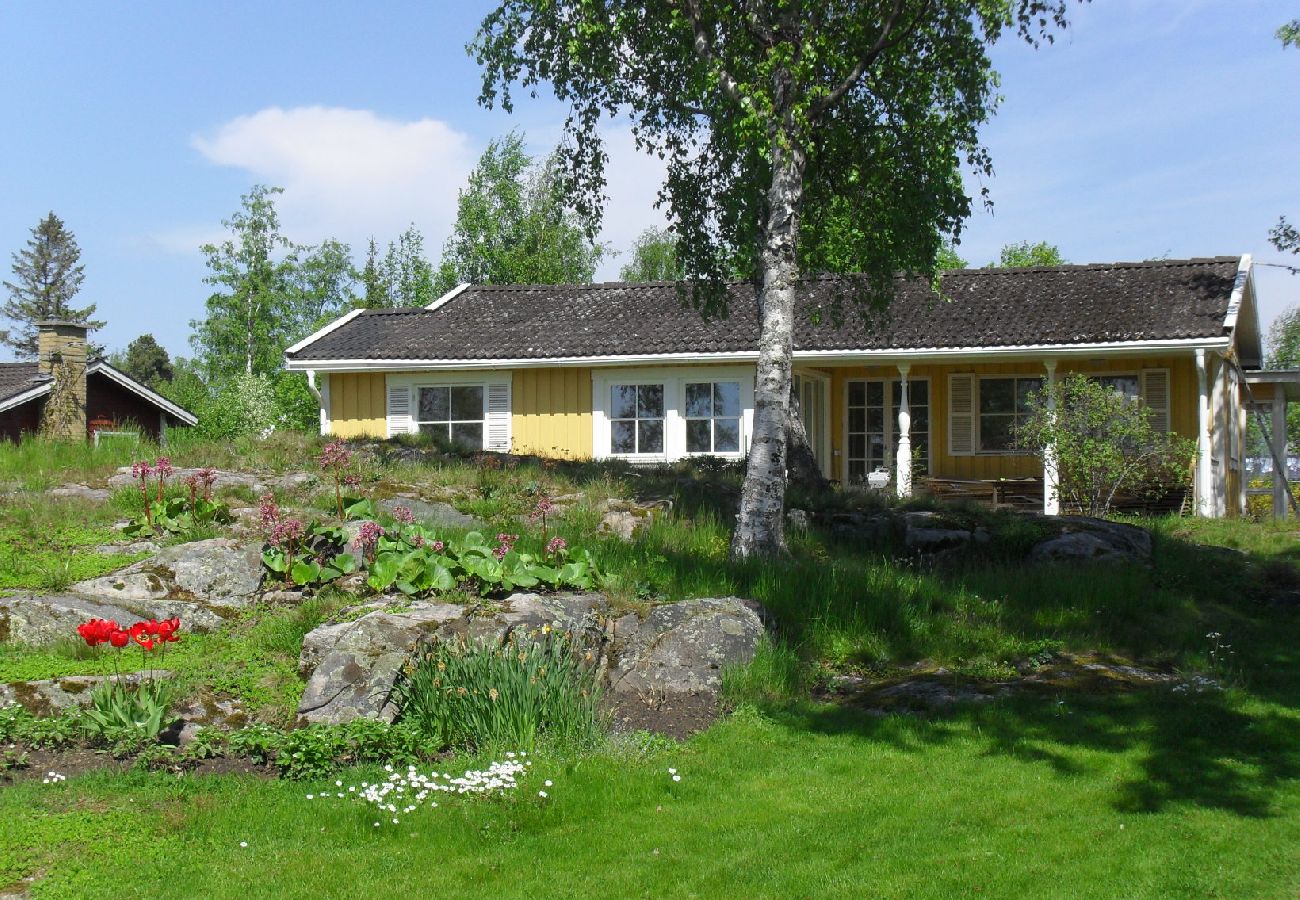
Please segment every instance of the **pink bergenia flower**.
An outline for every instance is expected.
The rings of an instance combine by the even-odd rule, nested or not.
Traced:
[[[550,500],[547,496],[543,495],[538,499],[534,508],[529,515],[530,522],[545,521],[546,516],[552,512],[554,507]]]
[[[409,538],[410,545],[415,548],[422,548],[425,544],[425,540],[423,536],[419,534],[415,534]]]
[[[305,534],[305,526],[299,519],[288,519],[276,523],[271,533],[270,540],[271,544],[282,549],[293,549]]]
[[[145,461],[141,461],[132,463],[131,472],[132,476],[142,482],[148,478],[154,472],[151,464]]]
[[[344,469],[351,463],[352,453],[346,446],[342,440],[337,440],[326,444],[318,458],[322,469]]]
[[[376,550],[379,538],[385,534],[384,529],[373,521],[368,521],[361,524],[354,542],[357,549],[366,559],[372,559]]]
[[[281,513],[272,493],[265,493],[259,500],[259,514],[260,526],[264,532],[271,532],[280,520]]]
[[[434,551],[440,553],[445,549],[445,545],[443,541],[439,540],[436,540],[432,542],[431,546]]]
[[[567,542],[563,537],[556,536],[551,539],[546,546],[546,555],[550,556],[558,554],[567,549]]]
[[[503,559],[511,550],[519,538],[519,536],[505,533],[499,533],[496,537],[498,544],[494,551],[495,557],[499,560]]]
[[[170,458],[165,456],[156,458],[153,469],[155,474],[161,479],[172,475],[174,471]]]
[[[415,520],[415,516],[411,509],[405,506],[397,506],[392,511],[392,515],[395,521],[403,525],[413,524]]]
[[[342,482],[344,486],[351,488],[357,488],[361,483],[361,476],[356,474],[348,474],[343,477]]]

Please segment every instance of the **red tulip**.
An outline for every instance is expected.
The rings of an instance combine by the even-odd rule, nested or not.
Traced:
[[[127,645],[130,639],[129,633],[118,628],[114,628],[109,634],[109,643],[114,647],[119,649]]]
[[[134,640],[144,651],[151,651],[154,646],[154,639],[146,634],[142,632],[138,634],[131,634]]]

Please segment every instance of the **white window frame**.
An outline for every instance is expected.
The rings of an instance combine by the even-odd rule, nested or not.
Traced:
[[[668,448],[669,408],[669,385],[663,380],[642,380],[612,380],[606,391],[607,399],[612,402],[612,390],[616,387],[630,387],[638,389],[642,387],[659,387],[662,392],[662,402],[663,406],[661,443],[663,450],[656,452],[615,453],[612,449],[612,429],[615,421],[632,421],[638,430],[641,421],[655,421],[657,417],[648,417],[644,420],[638,415],[631,419],[621,417],[615,418],[611,415],[607,420],[610,436],[605,445],[611,448],[607,454],[613,458],[643,459],[664,457]],[[634,437],[635,445],[640,446],[639,434]],[[639,408],[639,395],[637,402]]]
[[[982,448],[982,420],[984,415],[980,409],[982,385],[985,380],[1037,380],[1046,385],[1046,374],[1022,373],[975,375],[974,380],[975,388],[972,400],[972,412],[974,420],[974,432],[975,448],[973,456],[1034,456],[1031,451],[1012,448],[997,450],[986,450]],[[1103,373],[1108,375],[1121,373]],[[1013,407],[1013,421],[1015,416]]]
[[[893,403],[893,385],[903,379],[896,377],[858,377],[845,379],[841,406],[842,418],[842,445],[841,478],[843,484],[849,484],[849,384],[854,383],[881,383],[883,392],[885,452],[883,467],[889,471],[891,480],[896,476],[895,448],[897,441],[898,410]],[[915,406],[911,401],[911,387],[918,383],[926,383],[926,391],[928,417],[925,432],[927,441],[926,470],[922,477],[933,475],[936,447],[934,442],[935,412],[933,384],[931,376],[924,375],[906,378],[909,388],[909,407]],[[917,434],[919,429],[912,429],[912,434]],[[914,471],[913,478],[921,474]]]
[[[686,456],[711,456],[734,457],[739,455],[739,450],[719,452],[711,451],[689,451],[686,433],[689,421],[708,421],[710,425],[710,442],[713,443],[715,439],[714,423],[719,419],[737,419],[739,423],[738,447],[744,447],[744,405],[742,401],[744,384],[742,380],[734,378],[702,378],[698,379],[683,379],[681,383],[682,397],[681,411],[683,434],[683,451]],[[692,384],[709,384],[712,392],[713,386],[723,383],[732,383],[738,385],[738,402],[740,406],[736,416],[719,416],[715,414],[705,418],[686,416],[686,386]]]
[[[486,370],[471,372],[444,372],[436,371],[388,374],[385,379],[385,397],[395,390],[406,390],[409,403],[409,413],[404,422],[405,431],[398,430],[391,414],[387,426],[388,437],[393,437],[396,433],[418,433],[418,391],[420,387],[481,386],[484,396],[482,452],[509,452],[513,447],[512,424],[513,415],[512,372]],[[505,407],[495,420],[492,416],[493,393],[503,392]],[[501,431],[502,447],[492,446],[492,430],[495,425]]]
[[[415,434],[422,434],[422,425],[448,425],[447,441],[452,441],[452,426],[460,424],[478,424],[480,428],[480,444],[477,448],[469,447],[464,448],[482,451],[486,448],[488,433],[488,385],[484,383],[457,383],[431,382],[412,385],[411,424]],[[419,414],[421,390],[443,389],[448,391],[448,416],[452,416],[451,391],[457,388],[476,388],[480,390],[480,418],[474,419],[422,420]]]
[[[667,367],[594,370],[592,377],[592,396],[593,458],[598,459],[617,459],[650,464],[670,462],[689,457],[709,456],[734,461],[742,460],[747,455],[753,424],[754,367]],[[739,381],[741,410],[741,430],[740,451],[733,453],[686,453],[685,383]],[[662,453],[634,454],[616,454],[611,452],[611,388],[616,385],[640,385],[661,383],[664,388],[664,449]]]

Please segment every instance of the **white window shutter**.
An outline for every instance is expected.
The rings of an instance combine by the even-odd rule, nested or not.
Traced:
[[[412,417],[411,388],[406,385],[395,385],[389,384],[386,391],[387,401],[386,415],[388,436],[411,433],[416,431]]]
[[[496,452],[511,452],[511,385],[508,381],[487,384],[487,397],[486,426],[484,440],[484,449]]]
[[[1141,394],[1143,402],[1150,412],[1150,422],[1154,430],[1163,435],[1171,430],[1170,416],[1169,373],[1168,369],[1148,369],[1141,372]]]
[[[974,389],[975,376],[967,374],[962,375],[954,374],[949,377],[949,454],[954,455],[972,455],[975,451],[975,429],[976,425]]]

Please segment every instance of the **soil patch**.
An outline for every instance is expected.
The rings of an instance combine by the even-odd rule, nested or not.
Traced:
[[[682,740],[708,728],[721,714],[716,697],[710,694],[674,694],[659,698],[648,699],[630,695],[618,695],[609,704],[613,731],[620,733],[647,731]]]

